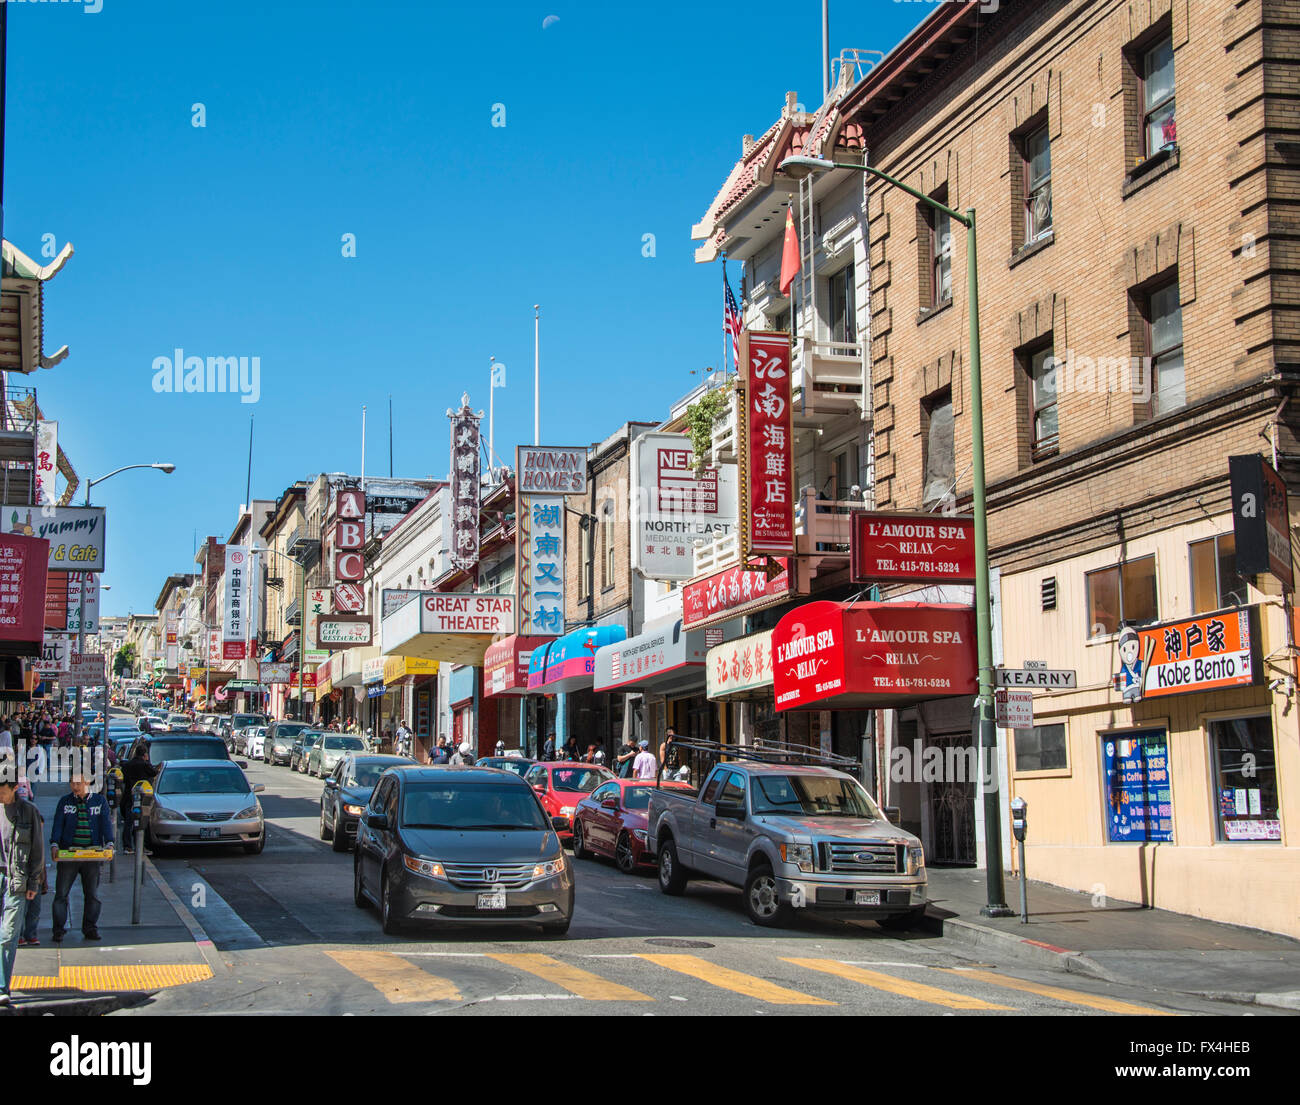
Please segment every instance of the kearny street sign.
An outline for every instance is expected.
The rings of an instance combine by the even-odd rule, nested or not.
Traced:
[[[1044,668],[1025,668],[1021,669],[999,668],[995,670],[997,688],[1012,688],[1072,689],[1077,687],[1077,676],[1075,670],[1056,670]]]

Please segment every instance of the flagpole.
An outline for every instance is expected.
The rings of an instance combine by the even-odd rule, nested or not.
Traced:
[[[488,456],[489,466],[489,485],[494,483],[492,472],[494,465],[494,400],[496,387],[495,383],[494,356],[490,356],[490,375],[489,388],[490,392],[489,409],[489,452]]]
[[[721,366],[723,371],[723,377],[724,383],[728,377],[727,366],[727,354],[728,338],[730,333],[727,318],[727,294],[729,288],[726,271],[726,253],[722,251],[722,271],[724,288],[723,337]]]
[[[540,305],[534,305],[535,315],[535,353],[534,376],[534,446],[540,446],[540,430],[539,349]]]
[[[364,497],[365,485],[365,460],[366,438],[366,406],[362,405],[362,412],[361,441],[361,464],[360,483],[361,491]]]

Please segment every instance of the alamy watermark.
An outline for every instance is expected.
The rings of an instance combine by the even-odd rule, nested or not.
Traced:
[[[1153,366],[1151,357],[1121,356],[1095,358],[1078,354],[1072,349],[1068,349],[1064,358],[1052,356],[1044,360],[1043,390],[1054,394],[1129,393],[1135,402],[1146,402],[1151,399],[1153,388]]]
[[[104,765],[104,749],[100,746],[47,747],[42,745],[29,747],[22,739],[15,742],[13,751],[6,749],[0,752],[0,783],[19,783],[26,781],[32,784],[51,783],[70,784],[76,777],[84,780],[92,793],[102,790],[105,776]]]
[[[229,393],[240,394],[240,403],[257,403],[260,398],[260,357],[234,356],[216,357],[186,356],[181,348],[176,348],[172,357],[162,356],[154,358],[152,388],[156,393],[195,394]]]

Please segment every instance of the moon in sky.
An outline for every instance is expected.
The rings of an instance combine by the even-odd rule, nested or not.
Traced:
[[[559,16],[551,14],[545,17],[542,23],[543,29],[547,29],[559,21]]]

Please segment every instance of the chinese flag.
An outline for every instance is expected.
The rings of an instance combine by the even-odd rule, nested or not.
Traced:
[[[788,294],[788,290],[795,276],[800,269],[799,244],[794,222],[792,207],[787,207],[787,215],[783,248],[780,281],[780,290],[783,295]]]

